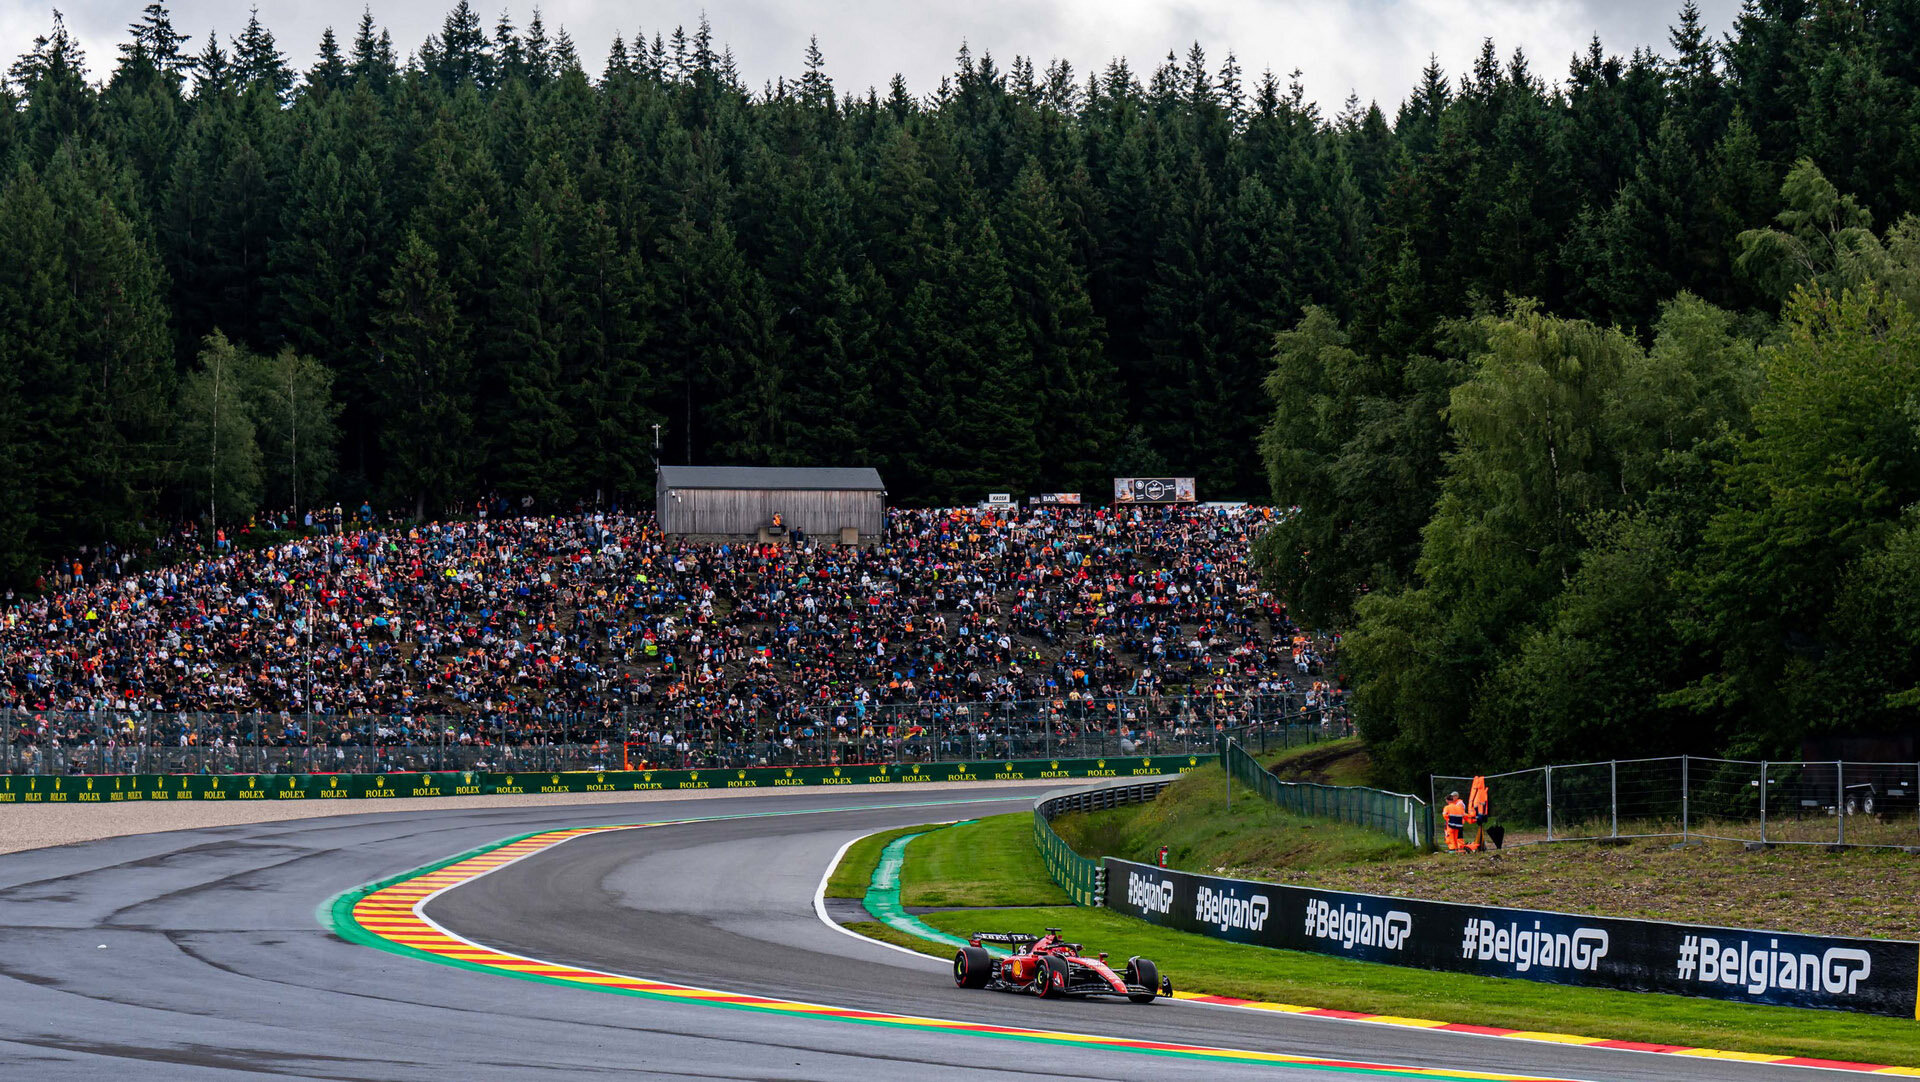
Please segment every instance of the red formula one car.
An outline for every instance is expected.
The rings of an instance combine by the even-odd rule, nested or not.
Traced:
[[[1171,980],[1160,977],[1154,963],[1142,957],[1131,957],[1120,974],[1109,968],[1105,951],[1093,959],[1080,955],[1081,945],[1062,941],[1059,929],[1047,929],[1043,937],[1020,933],[975,933],[954,958],[954,977],[957,987],[1028,993],[1043,998],[1102,996],[1125,996],[1134,1003],[1151,1003],[1157,995],[1172,996]],[[996,960],[982,947],[984,943],[1007,944],[1012,956]]]

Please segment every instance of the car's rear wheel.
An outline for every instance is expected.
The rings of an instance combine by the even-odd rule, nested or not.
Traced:
[[[958,988],[977,989],[985,987],[991,975],[992,967],[990,956],[984,949],[970,945],[961,948],[954,958],[954,979]]]
[[[1144,992],[1130,992],[1128,997],[1131,1002],[1143,1004],[1152,1002],[1156,997],[1156,990],[1160,988],[1160,978],[1155,964],[1150,960],[1137,956],[1129,959],[1124,979],[1129,986],[1140,986],[1149,990]]]
[[[1044,957],[1035,979],[1034,993],[1042,998],[1060,998],[1065,996],[1069,972],[1069,968],[1066,961],[1056,956],[1049,955]]]

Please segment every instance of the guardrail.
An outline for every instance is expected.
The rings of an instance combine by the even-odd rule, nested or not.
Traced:
[[[1334,819],[1403,839],[1421,849],[1432,849],[1433,827],[1429,805],[1416,796],[1359,786],[1334,786],[1281,780],[1273,776],[1231,738],[1223,738],[1220,752],[1231,778],[1249,786],[1274,805],[1303,816]]]
[[[1033,838],[1052,879],[1068,893],[1076,905],[1095,907],[1104,905],[1105,873],[1100,862],[1081,856],[1051,828],[1051,819],[1065,812],[1109,809],[1128,804],[1149,802],[1176,779],[1163,776],[1150,781],[1045,795],[1035,802]]]
[[[340,799],[765,788],[1003,780],[1008,781],[1140,777],[1187,769],[1209,760],[1197,755],[1165,758],[1024,760],[966,763],[852,765],[848,766],[575,772],[440,772],[365,774],[240,774],[60,776],[0,776],[0,804],[121,803],[138,801]]]

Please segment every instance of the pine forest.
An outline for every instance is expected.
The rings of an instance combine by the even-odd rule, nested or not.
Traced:
[[[661,431],[667,463],[878,466],[894,505],[973,503],[989,491],[1105,491],[1114,475],[1193,475],[1205,499],[1269,501],[1289,510],[1256,549],[1262,573],[1303,624],[1339,632],[1357,718],[1390,774],[1637,752],[1775,752],[1821,732],[1912,729],[1920,677],[1920,0],[1749,0],[1724,35],[1687,3],[1662,42],[1536,58],[1488,42],[1468,71],[1409,71],[1403,101],[1320,107],[1294,74],[1254,73],[1194,46],[1138,68],[1122,59],[1089,70],[963,48],[938,86],[837,87],[817,41],[784,77],[749,86],[711,25],[579,43],[541,19],[487,21],[462,0],[426,42],[396,43],[371,14],[296,49],[253,16],[235,38],[184,34],[160,2],[147,7],[110,56],[86,56],[55,14],[5,72],[0,125],[0,575],[17,587],[78,546],[134,543],[186,519],[233,525],[266,510],[366,499],[416,518],[445,518],[492,494],[541,510],[645,502]]]

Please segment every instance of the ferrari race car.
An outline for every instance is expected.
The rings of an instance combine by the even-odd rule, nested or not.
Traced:
[[[1161,977],[1152,961],[1137,956],[1130,958],[1121,974],[1109,968],[1105,951],[1094,958],[1082,957],[1080,944],[1063,941],[1057,928],[1049,928],[1042,937],[1021,933],[974,933],[954,957],[954,977],[957,987],[1027,993],[1043,998],[1102,996],[1124,996],[1134,1003],[1151,1003],[1156,996],[1172,996],[1171,980]],[[983,947],[985,943],[1007,944],[1011,956],[997,960]]]

